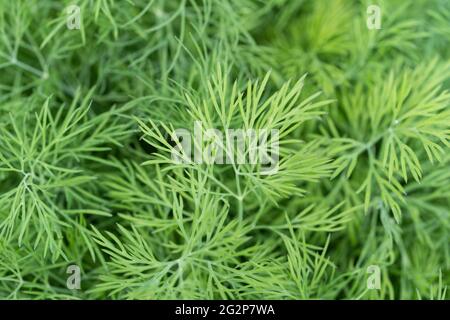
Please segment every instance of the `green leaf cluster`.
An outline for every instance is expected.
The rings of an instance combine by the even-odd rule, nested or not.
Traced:
[[[0,298],[9,299],[449,299],[450,271],[450,3],[446,0],[271,0],[78,0],[72,1],[0,0]],[[174,131],[183,128],[194,134],[197,122],[220,131],[258,129],[279,131],[279,161],[276,173],[267,175],[259,163],[174,162],[172,154],[179,140]],[[370,30],[366,25],[368,5],[379,5],[382,15],[381,29]],[[81,290],[67,289],[67,266],[76,264],[81,270]],[[78,5],[81,13],[80,29],[67,28],[68,5]],[[371,265],[379,267],[382,287],[373,290],[366,285]],[[211,140],[204,139],[195,148],[211,148]],[[228,153],[225,144],[215,144],[215,152]],[[181,149],[179,156],[188,159]]]

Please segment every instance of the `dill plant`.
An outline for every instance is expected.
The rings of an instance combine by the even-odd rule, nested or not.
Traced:
[[[0,11],[0,297],[6,299],[447,299],[450,279],[450,159],[449,155],[450,113],[449,77],[450,7],[446,0],[386,1],[344,0],[219,0],[145,0],[1,1]],[[259,164],[173,163],[171,156],[178,127],[192,130],[195,120],[217,129],[279,129],[280,156],[278,173],[262,176]],[[368,30],[366,7],[376,4],[382,9],[382,29]],[[81,267],[81,290],[70,290],[66,285],[68,264]],[[68,30],[65,8],[78,4],[81,14],[80,29]],[[368,267],[376,265],[381,270],[380,289],[367,288]]]

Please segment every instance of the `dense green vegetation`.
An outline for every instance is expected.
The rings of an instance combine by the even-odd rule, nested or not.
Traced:
[[[80,0],[76,1],[0,0],[0,298],[14,299],[449,299],[446,287],[450,281],[450,92],[450,2],[446,0],[271,0]],[[263,175],[259,164],[173,163],[171,156],[175,128],[194,130],[195,120],[220,131],[243,128],[277,129],[280,133],[279,169],[274,175]],[[66,286],[70,264],[81,268],[81,288],[73,291]],[[367,24],[369,4],[381,7],[381,29],[369,29]],[[80,6],[80,29],[67,27],[72,13],[65,9],[70,5]],[[380,268],[380,289],[367,287],[370,265]]]

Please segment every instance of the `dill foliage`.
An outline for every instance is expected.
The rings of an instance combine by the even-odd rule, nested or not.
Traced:
[[[271,0],[132,0],[0,1],[0,297],[6,299],[449,299],[447,286],[450,281],[450,51],[450,3],[446,0]],[[173,162],[172,151],[178,139],[173,130],[183,128],[193,133],[195,121],[223,132],[229,129],[263,129],[279,131],[279,162],[276,174],[263,174],[259,163]],[[379,5],[382,14],[381,29],[369,29],[366,23],[368,5]],[[75,291],[66,286],[69,264],[81,268],[81,288]],[[68,28],[66,8],[77,4],[81,14],[79,29]],[[368,288],[367,280],[374,265],[380,269],[380,288]]]

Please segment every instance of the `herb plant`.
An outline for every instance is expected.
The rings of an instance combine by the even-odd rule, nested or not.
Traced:
[[[450,51],[450,3],[446,0],[148,0],[0,1],[0,297],[4,299],[449,299],[447,286],[450,281]],[[278,130],[279,156],[276,173],[265,175],[259,163],[173,162],[173,151],[181,141],[174,132],[181,128],[193,134],[196,121],[222,132],[228,129],[255,129]],[[369,28],[367,7],[375,5],[381,10],[381,28]],[[68,286],[68,266],[80,268],[79,289]],[[79,8],[79,25],[72,29],[73,15],[72,7]],[[378,270],[379,282],[375,288],[369,284]],[[210,141],[203,139],[197,147],[209,148]]]

